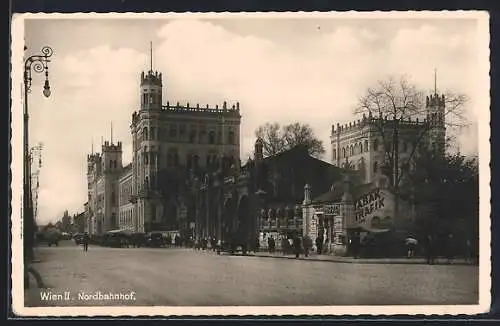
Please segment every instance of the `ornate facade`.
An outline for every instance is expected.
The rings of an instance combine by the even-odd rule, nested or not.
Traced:
[[[239,166],[240,140],[240,123],[241,119],[239,103],[229,106],[226,101],[220,106],[210,107],[191,106],[189,102],[184,105],[177,104],[173,105],[168,101],[163,105],[163,89],[162,74],[151,70],[146,73],[142,72],[140,80],[140,109],[132,114],[131,129],[133,155],[131,164],[124,169],[121,160],[122,155],[121,143],[105,142],[102,148],[102,154],[88,154],[88,230],[93,234],[101,234],[112,229],[123,228],[141,232],[176,230],[186,227],[187,220],[186,193],[186,181],[192,173],[220,164],[222,157],[232,158]]]
[[[349,166],[359,171],[363,177],[365,182],[373,182],[382,172],[382,166],[386,163],[387,153],[394,149],[393,138],[398,140],[397,148],[400,168],[404,163],[409,162],[416,145],[422,143],[431,148],[444,152],[446,130],[445,125],[445,97],[434,94],[426,98],[426,114],[425,119],[418,119],[396,120],[381,116],[363,115],[362,119],[343,125],[332,126],[331,136],[332,156],[332,163],[337,166]],[[393,132],[397,129],[397,138],[393,137]]]

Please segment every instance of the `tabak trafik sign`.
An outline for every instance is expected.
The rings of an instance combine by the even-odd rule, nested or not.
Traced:
[[[360,221],[363,222],[377,211],[386,207],[385,197],[383,192],[378,188],[376,188],[366,193],[356,200],[354,205],[356,221]]]

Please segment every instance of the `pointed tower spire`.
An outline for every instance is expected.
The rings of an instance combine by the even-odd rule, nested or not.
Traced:
[[[437,70],[435,67],[434,72],[434,95],[437,95]]]
[[[94,148],[93,137],[91,140],[91,153],[93,156],[94,152]]]
[[[153,56],[152,41],[150,41],[150,71],[153,72]]]
[[[112,145],[113,143],[113,124],[111,120],[111,129],[110,127],[111,131],[111,139],[110,140]]]

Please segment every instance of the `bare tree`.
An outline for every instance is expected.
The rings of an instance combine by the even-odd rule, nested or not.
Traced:
[[[277,123],[266,123],[265,125],[259,126],[255,132],[256,137],[262,139],[263,143],[263,152],[264,156],[269,156],[278,153],[283,150],[284,144],[284,140],[281,134],[280,125]]]
[[[389,178],[397,199],[398,198],[400,182],[404,172],[408,172],[410,163],[420,147],[427,137],[432,127],[431,120],[428,115],[427,100],[424,92],[411,83],[408,77],[404,75],[398,78],[392,77],[377,82],[373,87],[369,87],[364,95],[359,99],[358,104],[353,113],[364,116],[375,129],[381,137],[385,160],[384,165],[385,173]],[[443,120],[448,133],[468,125],[465,113],[464,106],[468,99],[466,95],[449,92],[439,96],[435,86],[433,96],[444,102],[445,108]],[[411,120],[415,125],[416,134],[412,138],[413,145],[410,153],[403,162],[399,162],[399,136],[406,122]],[[396,200],[396,213],[398,210],[398,201]]]
[[[276,154],[292,148],[299,145],[303,145],[307,148],[310,155],[317,157],[321,157],[325,152],[322,141],[317,138],[309,124],[303,124],[296,122],[282,127],[282,129],[278,123],[267,123],[259,127],[258,128],[255,133],[256,137],[261,138],[263,142],[263,151],[265,156],[268,156]]]

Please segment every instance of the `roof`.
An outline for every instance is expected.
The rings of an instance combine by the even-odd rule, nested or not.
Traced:
[[[339,202],[342,198],[344,190],[341,184],[337,184],[339,185],[335,186],[329,191],[313,199],[311,203],[330,203]],[[374,188],[374,183],[366,183],[359,185],[355,185],[352,189],[351,193],[354,199],[358,199],[361,195]]]

